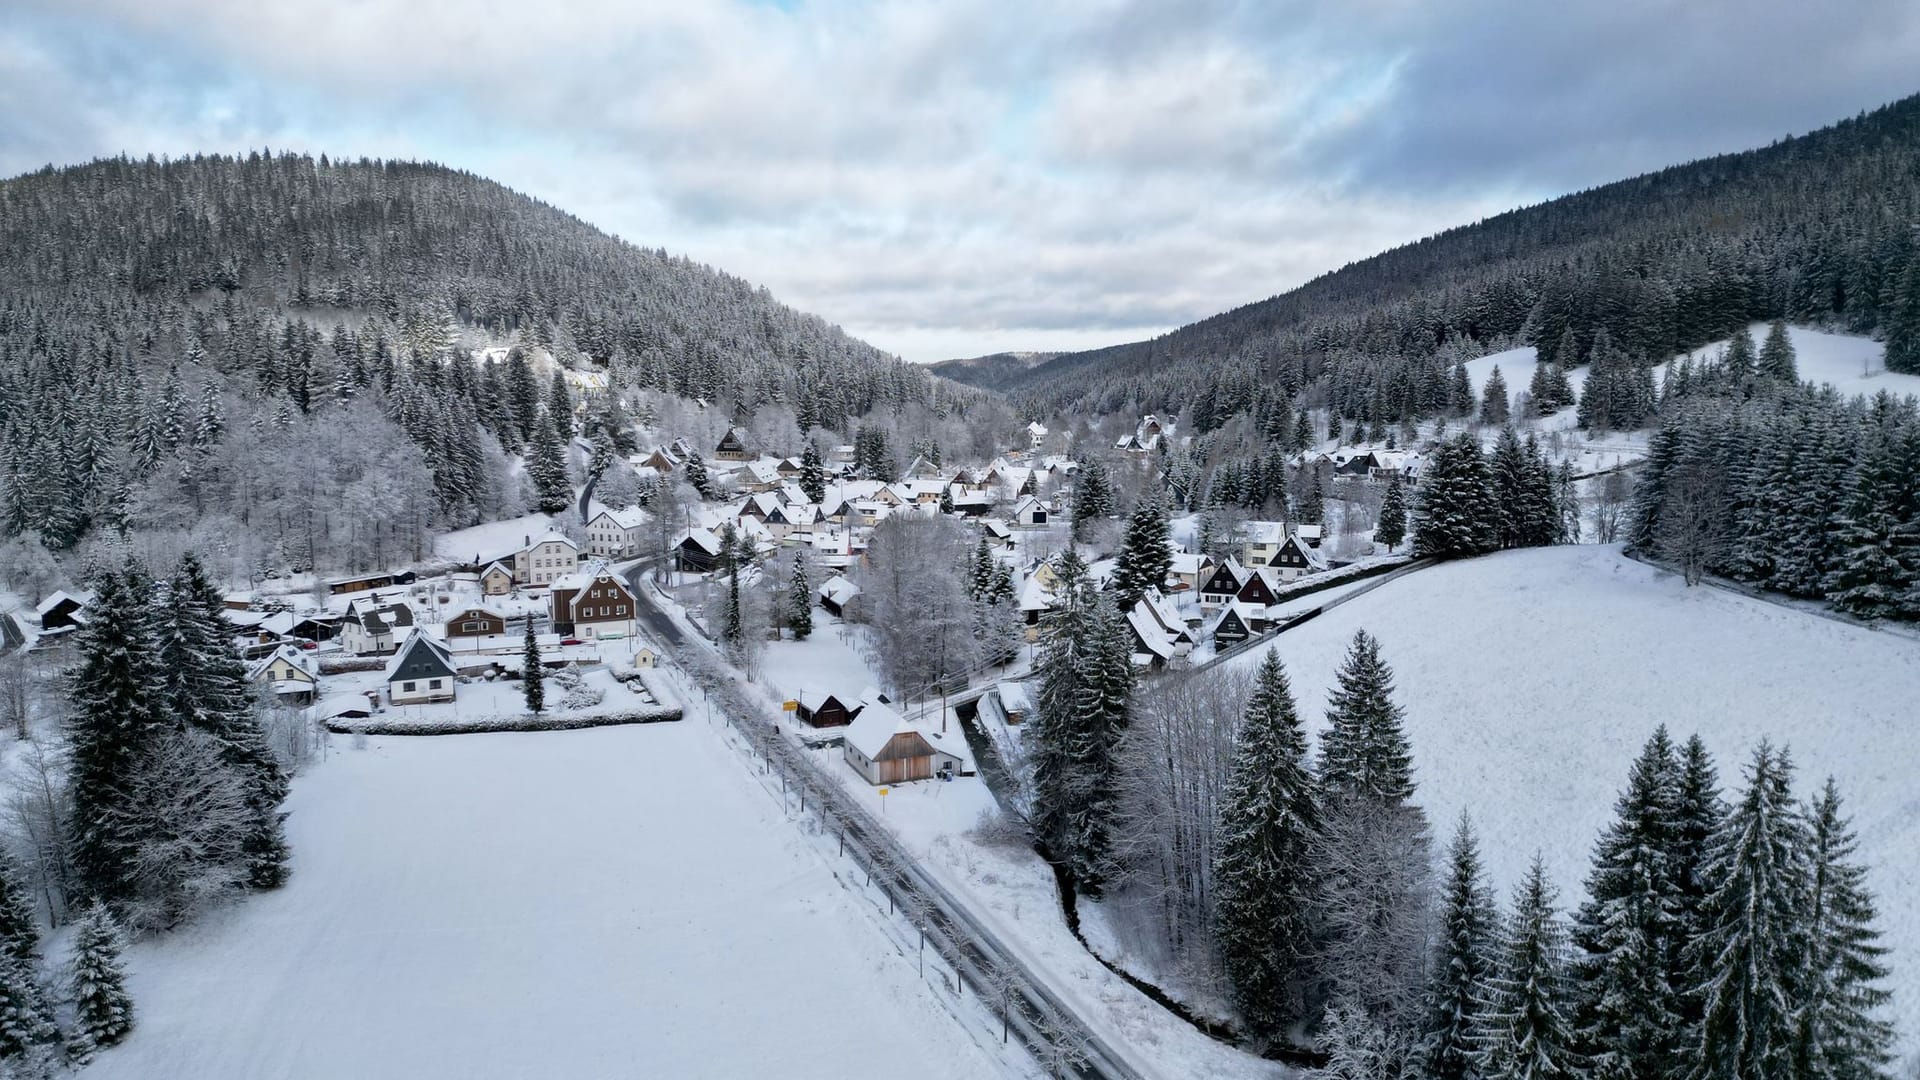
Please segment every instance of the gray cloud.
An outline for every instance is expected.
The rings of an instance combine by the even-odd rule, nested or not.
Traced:
[[[1644,1],[1547,6],[1476,0],[1444,10],[1411,0],[1364,0],[1351,4],[1089,0],[1018,6],[990,0],[830,0],[789,9],[744,3],[579,2],[478,12],[454,0],[373,0],[306,11],[242,0],[17,0],[22,14],[0,36],[0,171],[113,153],[232,151],[265,145],[342,154],[429,157],[491,176],[642,244],[668,247],[768,285],[780,297],[915,360],[1004,349],[1086,347],[1142,336],[1274,293],[1349,260],[1515,204],[1675,160],[1764,141],[1899,96],[1920,52],[1915,13],[1887,0],[1859,18],[1716,3],[1669,12]]]

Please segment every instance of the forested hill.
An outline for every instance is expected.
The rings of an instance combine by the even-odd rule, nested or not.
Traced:
[[[930,399],[933,383],[921,369],[899,362],[818,319],[780,305],[763,289],[708,267],[613,238],[552,207],[471,174],[431,164],[258,155],[196,157],[167,162],[118,159],[38,172],[0,183],[0,305],[62,322],[75,309],[122,308],[137,319],[198,297],[232,297],[244,307],[293,317],[339,309],[372,311],[390,318],[412,342],[444,332],[450,319],[581,355],[626,373],[638,385],[711,401],[807,401],[823,418],[861,415],[878,405]]]
[[[1697,161],[1510,212],[1354,263],[1281,295],[1206,319],[1150,341],[1059,356],[1031,369],[962,362],[935,367],[954,378],[1033,397],[1033,410],[1147,410],[1177,413],[1190,407],[1198,429],[1306,390],[1350,419],[1391,423],[1444,408],[1446,375],[1454,358],[1518,344],[1539,345],[1543,359],[1573,366],[1586,361],[1596,331],[1607,329],[1614,347],[1651,364],[1752,321],[1782,316],[1885,337],[1890,366],[1920,371],[1920,97],[1913,97],[1810,134],[1761,149]]]
[[[851,438],[852,419],[881,412],[900,425],[971,421],[989,397],[899,361],[733,276],[611,237],[562,212],[474,175],[428,164],[258,154],[168,161],[113,159],[0,180],[0,536],[2,563],[130,536],[229,554],[235,567],[357,569],[422,557],[432,533],[523,512],[531,501],[514,457],[563,462],[570,438],[585,437],[609,452],[632,450],[634,411],[700,398],[726,416]],[[612,393],[571,395],[568,386],[611,387]]]

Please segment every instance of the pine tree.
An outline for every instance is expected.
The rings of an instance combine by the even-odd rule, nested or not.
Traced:
[[[1676,914],[1678,939],[1689,942],[1698,938],[1706,931],[1704,907],[1711,888],[1708,863],[1714,840],[1724,825],[1725,811],[1720,794],[1716,767],[1699,735],[1692,735],[1680,753],[1678,787],[1673,824],[1667,839],[1670,846],[1669,875],[1678,889],[1679,899]],[[1690,1022],[1698,1020],[1697,1000],[1691,996],[1682,1003]]]
[[[31,967],[38,964],[40,931],[33,904],[28,898],[20,878],[20,869],[10,853],[0,849],[0,956],[9,956]]]
[[[721,566],[727,581],[727,592],[722,614],[721,641],[731,648],[737,648],[745,636],[745,615],[740,589],[740,574],[744,542],[730,522],[723,526],[719,539],[722,547]]]
[[[1499,960],[1487,986],[1487,998],[1480,1037],[1482,1075],[1489,1080],[1554,1080],[1584,1075],[1573,1047],[1569,986],[1566,974],[1566,932],[1553,910],[1555,897],[1537,854],[1523,882],[1516,891],[1514,909],[1504,926]]]
[[[1076,538],[1085,538],[1088,530],[1094,523],[1112,514],[1113,497],[1110,480],[1104,462],[1095,456],[1082,462],[1076,474],[1071,520]]]
[[[1729,344],[1720,361],[1723,371],[1737,382],[1753,379],[1756,372],[1756,362],[1755,346],[1748,328],[1743,326],[1730,337]]]
[[[1403,484],[1397,472],[1389,482],[1378,512],[1374,536],[1375,540],[1386,545],[1389,553],[1406,538],[1407,516]]]
[[[231,625],[224,616],[224,600],[194,553],[184,555],[169,583],[158,623],[164,683],[171,711],[178,721],[207,733],[213,740],[223,764],[237,772],[247,787],[249,806],[255,818],[247,843],[250,883],[257,888],[273,888],[285,883],[289,858],[280,808],[288,792],[288,779],[273,753],[253,707],[251,685],[241,661],[230,646]]]
[[[1678,998],[1687,988],[1678,960],[1684,941],[1679,921],[1680,885],[1673,878],[1671,831],[1677,821],[1680,798],[1680,767],[1664,727],[1656,730],[1632,768],[1627,788],[1616,804],[1616,819],[1597,843],[1587,887],[1589,898],[1576,915],[1573,938],[1580,950],[1574,966],[1579,979],[1579,1046],[1591,1063],[1593,1080],[1660,1080],[1682,1076],[1684,1019]]]
[[[1235,745],[1219,827],[1219,848],[1215,868],[1217,942],[1233,997],[1248,1032],[1262,1043],[1275,1043],[1313,1018],[1315,978],[1312,962],[1315,944],[1311,911],[1316,885],[1310,850],[1319,820],[1315,786],[1307,765],[1307,740],[1276,650],[1268,649],[1261,662]]]
[[[1080,700],[1096,660],[1089,646],[1094,605],[1102,603],[1086,585],[1086,565],[1070,547],[1057,563],[1059,602],[1043,616],[1041,641],[1036,666],[1039,683],[1034,712],[1026,733],[1031,774],[1033,832],[1046,855],[1057,863],[1065,863],[1072,848],[1071,811],[1075,801],[1073,752],[1079,738]]]
[[[805,560],[796,556],[788,583],[785,615],[788,626],[792,630],[795,640],[805,640],[812,633],[812,592]]]
[[[1747,787],[1715,837],[1706,874],[1714,888],[1703,907],[1704,934],[1692,942],[1687,952],[1704,1004],[1696,1062],[1690,1076],[1697,1080],[1793,1080],[1798,1005],[1807,989],[1808,934],[1804,911],[1808,894],[1807,829],[1790,793],[1791,765],[1786,754],[1762,742],[1746,771]]]
[[[1836,783],[1829,777],[1809,816],[1807,863],[1810,887],[1804,916],[1811,942],[1798,1015],[1794,1075],[1805,1080],[1872,1080],[1883,1076],[1892,1058],[1893,1028],[1877,1013],[1891,997],[1880,985],[1890,973],[1885,961],[1888,950],[1880,944],[1874,900],[1865,885],[1866,868],[1855,860],[1857,841],[1842,811]]]
[[[75,1007],[74,1058],[84,1064],[97,1049],[120,1043],[133,1028],[133,1002],[126,990],[122,955],[125,945],[123,932],[109,910],[97,902],[82,914],[74,934],[70,995]]]
[[[533,621],[530,616],[526,621],[523,643],[522,670],[522,686],[525,705],[529,713],[537,715],[544,711],[545,699],[544,690],[545,670],[542,661],[541,650],[533,628]]]
[[[803,449],[799,482],[801,489],[811,503],[818,504],[824,502],[826,489],[824,469],[819,453],[810,440]]]
[[[1498,365],[1494,365],[1489,373],[1484,389],[1480,418],[1483,423],[1491,425],[1505,425],[1510,417],[1510,403],[1507,385]]]
[[[703,460],[697,451],[688,456],[684,469],[686,481],[702,499],[711,499],[713,494],[710,477]]]
[[[1422,557],[1455,557],[1481,554],[1495,549],[1499,543],[1500,511],[1495,499],[1491,473],[1478,444],[1470,434],[1463,433],[1441,444],[1424,470],[1414,513],[1414,555]]]
[[[81,639],[81,661],[71,680],[72,711],[69,718],[70,787],[74,813],[74,864],[84,896],[109,902],[130,900],[134,892],[132,862],[149,826],[128,793],[129,780],[147,758],[158,731],[167,723],[163,681],[159,671],[151,616],[143,597],[152,582],[138,564],[130,563],[122,571],[97,574],[89,624]]]
[[[1115,870],[1115,834],[1120,798],[1119,746],[1127,728],[1134,685],[1131,632],[1122,612],[1094,597],[1089,621],[1088,672],[1077,706],[1076,738],[1072,746],[1075,801],[1072,811],[1072,844],[1069,864],[1079,889],[1098,899]]]
[[[548,423],[537,428],[529,445],[527,473],[533,483],[541,512],[551,514],[564,512],[573,505],[574,493],[567,467],[566,448],[568,441],[561,417],[551,414]]]
[[[1758,354],[1758,374],[1763,377],[1790,384],[1798,381],[1795,349],[1790,340],[1784,320],[1775,320],[1771,325],[1766,339]]]
[[[1123,610],[1130,609],[1146,590],[1162,588],[1172,564],[1172,552],[1165,508],[1155,497],[1141,500],[1132,513],[1112,580],[1117,605]]]
[[[1418,1053],[1418,1076],[1426,1080],[1479,1080],[1478,1033],[1482,1028],[1483,987],[1493,972],[1494,950],[1499,924],[1492,894],[1485,882],[1478,847],[1468,817],[1463,813],[1448,852],[1448,866],[1425,1000],[1425,1018]]]
[[[1393,674],[1381,657],[1378,640],[1363,630],[1357,631],[1337,677],[1338,686],[1328,696],[1329,729],[1323,738],[1319,774],[1321,784],[1330,792],[1374,800],[1390,806],[1404,805],[1413,794],[1411,753],[1401,724],[1403,711],[1392,699]]]
[[[1920,577],[1920,482],[1896,447],[1891,434],[1876,428],[1869,430],[1844,494],[1844,508],[1840,521],[1839,555],[1822,582],[1827,597],[1838,609],[1870,620],[1905,614],[1909,594]]]
[[[51,1007],[40,984],[35,967],[10,956],[0,957],[0,1062],[24,1077],[43,1073],[60,1036]]]

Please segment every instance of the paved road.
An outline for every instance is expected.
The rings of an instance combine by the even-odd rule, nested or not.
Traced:
[[[848,849],[906,912],[918,914],[929,944],[999,1013],[1002,1000],[1011,1001],[1011,1025],[1040,1061],[1089,1080],[1144,1080],[1143,1075],[1095,1031],[990,929],[937,881],[846,791],[742,694],[732,672],[709,642],[684,634],[658,606],[649,586],[642,580],[646,567],[637,563],[625,571],[637,598],[641,620],[671,651],[678,664],[707,690],[715,707],[820,813],[822,820],[842,836]]]

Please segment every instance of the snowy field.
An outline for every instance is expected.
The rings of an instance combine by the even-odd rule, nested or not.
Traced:
[[[1562,895],[1563,908],[1578,902],[1594,839],[1608,822],[1631,760],[1656,725],[1664,721],[1678,742],[1697,731],[1717,758],[1724,788],[1740,784],[1740,768],[1761,737],[1790,746],[1799,769],[1795,791],[1804,798],[1829,774],[1835,775],[1859,832],[1893,956],[1896,1017],[1908,1052],[1920,1045],[1920,804],[1912,784],[1920,758],[1912,726],[1920,690],[1920,643],[1910,637],[1860,628],[1711,588],[1686,589],[1678,578],[1624,558],[1615,547],[1581,546],[1518,551],[1440,566],[1390,583],[1280,637],[1278,645],[1303,714],[1317,731],[1324,723],[1326,693],[1356,628],[1376,634],[1394,671],[1415,758],[1420,800],[1443,840],[1463,808],[1473,814],[1496,885],[1504,900],[1538,847]],[[1258,650],[1232,664],[1257,664]]]
[[[85,1071],[88,1078],[589,1077],[845,1077],[885,1062],[926,1078],[1006,1075],[998,1045],[983,1050],[934,998],[864,910],[704,722],[574,732],[372,740],[365,750],[344,749],[295,784],[289,825],[296,858],[292,884],[129,955],[139,1024],[130,1040]]]

